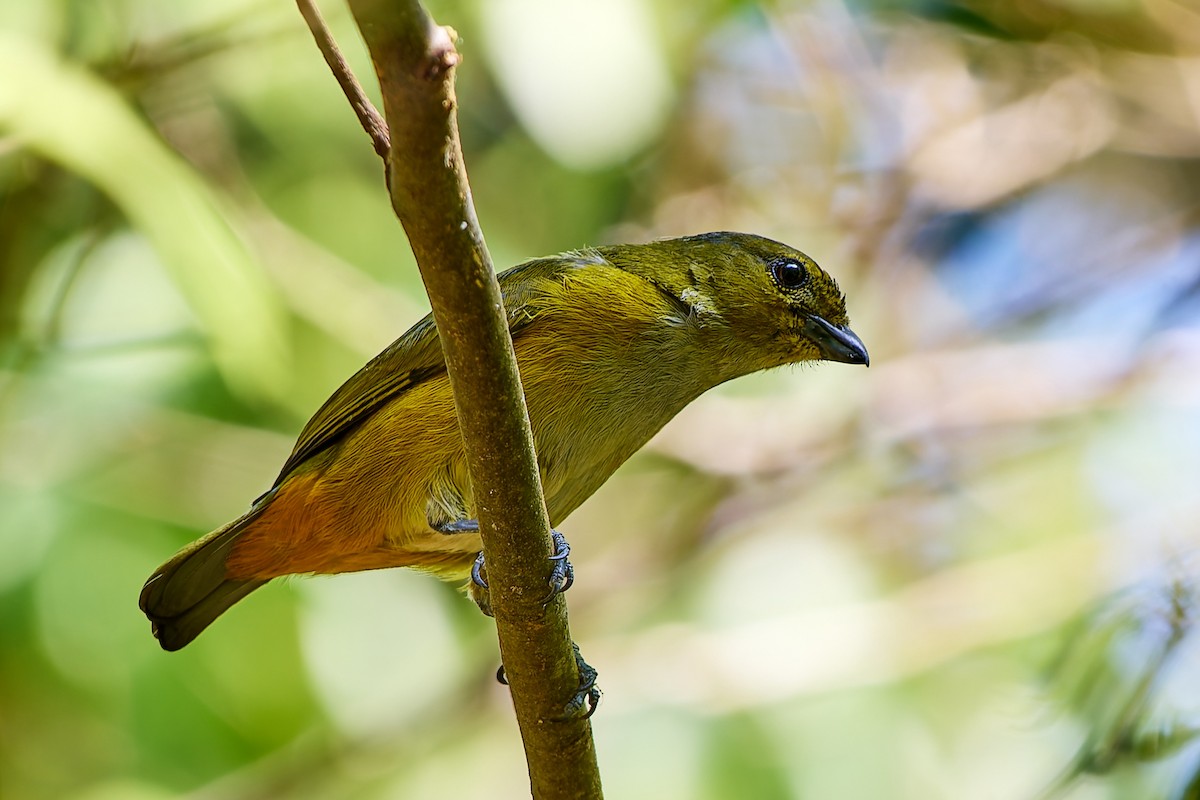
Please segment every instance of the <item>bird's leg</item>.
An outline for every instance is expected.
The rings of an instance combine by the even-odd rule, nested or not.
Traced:
[[[470,519],[461,519],[452,521],[433,524],[434,529],[439,532],[447,535],[461,533],[478,533],[480,529],[478,520]]]
[[[583,659],[579,646],[572,641],[572,646],[579,676],[579,689],[566,704],[565,709],[564,719],[588,719],[594,714],[598,706],[602,693],[597,684],[598,671]],[[509,685],[503,664],[496,671],[496,680],[503,685]]]
[[[468,593],[483,613],[488,616],[494,616],[490,604],[490,595],[487,582],[484,574],[484,560],[482,550],[474,560],[470,573],[471,579],[467,587]],[[431,526],[435,531],[447,535],[452,535],[464,533],[478,533],[480,529],[478,519],[459,519],[446,522],[431,522]]]
[[[556,530],[551,530],[554,551],[550,558],[553,564],[548,581],[550,592],[542,602],[547,605],[555,596],[566,591],[572,586],[574,579],[574,569],[569,560],[570,546],[563,534]],[[492,616],[490,606],[483,553],[479,552],[472,566],[470,592],[473,599],[485,614]],[[479,532],[479,521],[472,519],[461,519],[443,523],[436,523],[432,526],[439,532],[448,535]]]

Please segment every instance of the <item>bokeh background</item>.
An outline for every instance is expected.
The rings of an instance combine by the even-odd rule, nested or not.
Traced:
[[[498,265],[590,244],[726,229],[751,230],[798,245],[839,277],[874,363],[869,371],[832,364],[751,376],[703,396],[565,523],[579,577],[569,597],[573,631],[607,692],[594,726],[608,795],[615,798],[1198,798],[1195,542],[1200,530],[1200,5],[1194,0],[823,0],[756,3],[714,0],[438,0],[431,11],[459,32],[461,126],[479,214]],[[380,166],[290,2],[4,1],[0,5],[0,796],[11,799],[527,797],[523,761],[490,623],[452,588],[404,570],[276,583],[238,606],[185,652],[161,653],[135,605],[142,580],[177,547],[238,514],[271,482],[304,420],[343,379],[420,317],[427,307],[411,256],[383,192]],[[325,4],[332,28],[370,90],[371,71],[344,7]]]

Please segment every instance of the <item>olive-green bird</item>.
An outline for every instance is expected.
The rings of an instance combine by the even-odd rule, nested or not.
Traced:
[[[870,358],[861,340],[849,329],[844,297],[834,280],[809,257],[787,245],[748,233],[718,232],[641,244],[591,248],[529,261],[498,276],[526,396],[551,525],[556,527],[682,408],[703,392],[730,379],[785,364],[822,360],[867,365]],[[467,581],[481,548],[465,457],[437,331],[428,315],[341,386],[309,421],[271,489],[242,516],[184,548],[149,578],[139,600],[163,649],[176,650],[190,642],[226,609],[272,578],[295,573],[334,573],[403,566],[429,571],[446,580]],[[552,588],[563,589],[570,581],[569,567],[559,558],[551,576]]]

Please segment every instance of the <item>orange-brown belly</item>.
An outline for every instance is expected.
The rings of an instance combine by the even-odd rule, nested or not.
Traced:
[[[257,516],[237,538],[226,560],[227,577],[238,580],[263,580],[284,575],[310,573],[327,574],[395,567],[416,567],[451,579],[466,575],[479,548],[476,536],[443,534],[424,528],[399,537],[393,529],[395,518],[389,509],[371,503],[369,497],[357,497],[350,506],[343,501],[349,498],[318,476],[289,477],[263,512]]]

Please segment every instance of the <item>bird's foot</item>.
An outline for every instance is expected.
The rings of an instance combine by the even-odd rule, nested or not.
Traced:
[[[554,553],[550,556],[553,566],[548,581],[550,588],[550,592],[543,602],[543,606],[547,604],[559,594],[566,592],[573,584],[574,578],[574,569],[569,560],[570,546],[563,534],[556,530],[551,530],[552,541],[554,546]]]
[[[573,650],[579,677],[579,689],[566,704],[563,720],[588,719],[594,714],[598,707],[602,694],[597,684],[598,672],[584,660],[578,645],[572,642]],[[496,680],[503,685],[508,685],[505,669],[501,664],[496,673]]]
[[[588,719],[594,714],[598,707],[602,693],[597,684],[598,671],[587,663],[582,656],[578,645],[572,642],[572,646],[579,675],[579,689],[567,705],[566,710],[568,719]]]
[[[556,530],[551,530],[554,551],[550,558],[552,566],[548,582],[551,591],[542,601],[543,605],[549,604],[557,595],[568,590],[574,583],[574,568],[569,560],[570,546],[563,534]],[[484,556],[481,551],[472,565],[471,572],[470,594],[482,611],[492,617]],[[444,533],[478,532],[478,522],[474,520],[459,520],[439,526],[437,530]]]

